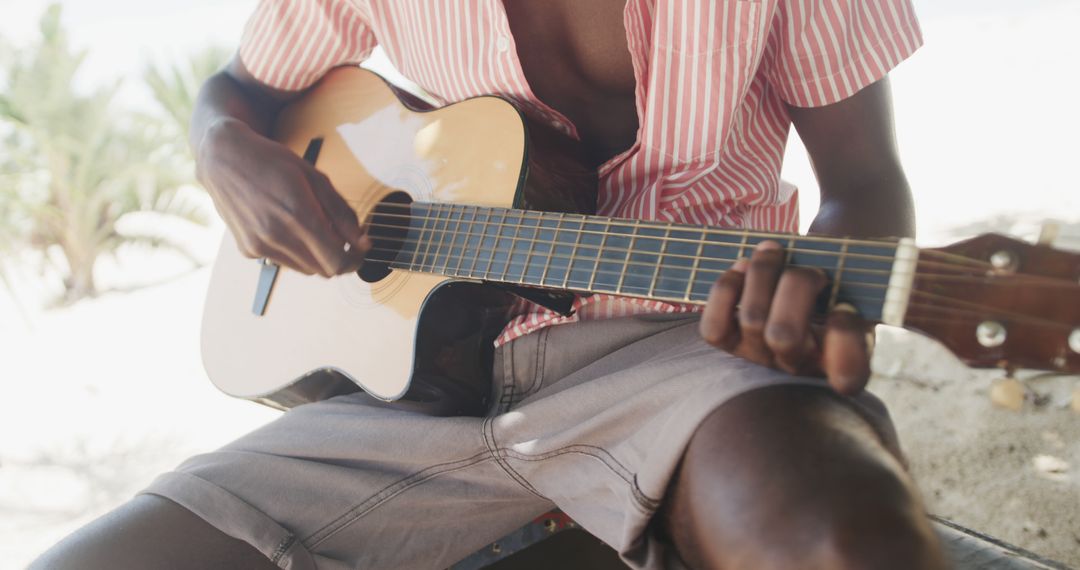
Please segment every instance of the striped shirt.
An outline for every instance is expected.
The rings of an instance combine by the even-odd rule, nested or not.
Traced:
[[[633,146],[601,165],[597,212],[601,215],[791,233],[798,229],[797,191],[779,178],[790,122],[785,104],[809,108],[838,102],[880,79],[921,45],[921,34],[910,0],[628,0],[624,10],[626,38],[636,78],[635,99],[640,128]],[[570,137],[579,138],[574,123],[535,96],[524,75],[501,0],[262,0],[246,27],[240,49],[241,61],[257,80],[280,90],[297,91],[309,87],[333,66],[361,62],[380,44],[395,67],[443,105],[490,93],[509,99],[532,118],[547,121]],[[566,318],[536,305],[525,305],[497,340],[497,345],[553,324],[650,312],[687,312],[695,307],[606,295],[577,298],[574,314]]]

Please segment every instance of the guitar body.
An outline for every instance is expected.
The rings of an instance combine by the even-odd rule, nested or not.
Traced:
[[[381,399],[394,400],[405,396],[414,377],[457,377],[466,384],[484,382],[474,374],[489,375],[482,362],[488,354],[505,295],[478,284],[456,281],[440,276],[394,270],[373,284],[351,273],[330,279],[306,276],[283,268],[277,275],[263,315],[251,310],[263,264],[242,256],[232,236],[225,236],[214,267],[204,312],[201,341],[203,362],[212,383],[230,395],[285,407],[361,388]],[[358,68],[341,68],[328,74],[309,94],[283,112],[274,137],[300,155],[314,138],[323,140],[316,164],[352,206],[361,220],[369,219],[376,204],[394,192],[404,192],[417,201],[511,207],[517,205],[526,169],[526,130],[519,112],[506,101],[493,97],[476,98],[434,111],[420,112],[406,107],[379,76]]]

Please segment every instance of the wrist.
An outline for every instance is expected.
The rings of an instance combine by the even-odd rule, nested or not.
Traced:
[[[204,128],[194,148],[197,177],[202,181],[206,172],[222,161],[223,156],[231,149],[236,147],[242,138],[255,132],[246,123],[233,117],[223,116],[214,119]]]

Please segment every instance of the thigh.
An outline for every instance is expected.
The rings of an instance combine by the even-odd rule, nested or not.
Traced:
[[[91,569],[138,570],[152,568],[161,570],[198,568],[208,570],[229,570],[239,568],[254,570],[271,570],[279,567],[246,542],[230,537],[190,511],[166,499],[150,495],[139,495],[127,503],[86,525],[51,548],[30,566],[31,570],[78,570]]]
[[[283,568],[443,568],[552,507],[549,502],[534,494],[512,478],[494,461],[483,436],[483,418],[430,416],[394,408],[360,393],[297,407],[270,424],[217,451],[195,457],[157,479],[144,493],[163,497],[177,503],[228,536],[245,542]]]

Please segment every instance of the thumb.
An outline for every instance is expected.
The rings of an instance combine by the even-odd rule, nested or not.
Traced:
[[[369,240],[365,239],[366,229],[360,225],[356,212],[336,190],[328,178],[320,172],[314,171],[307,175],[314,195],[335,230],[352,249],[366,250]]]

